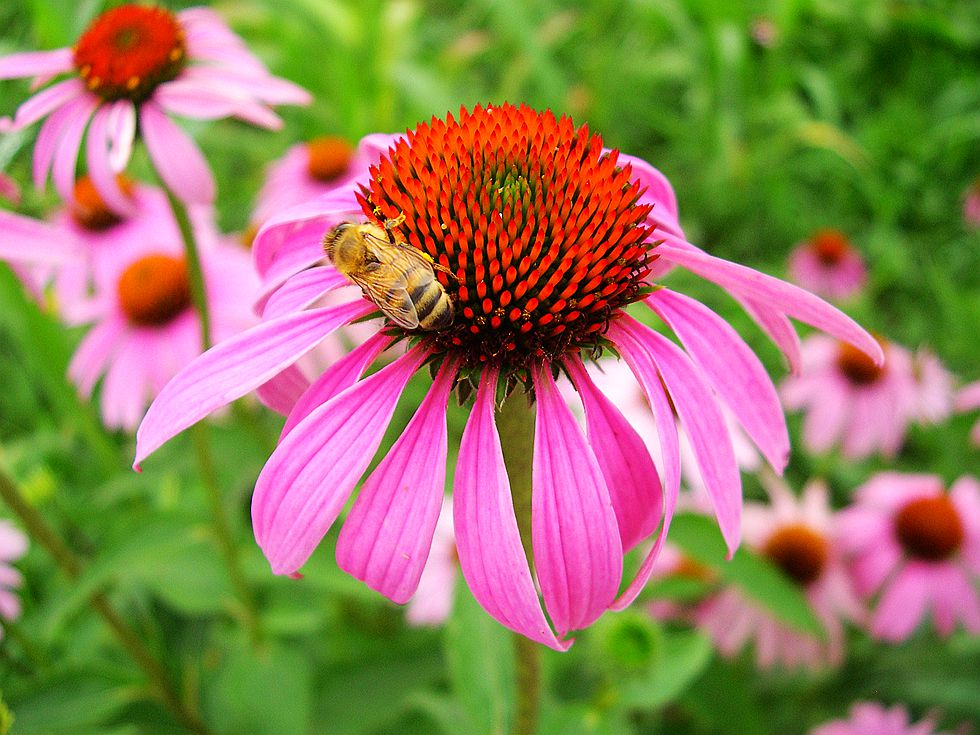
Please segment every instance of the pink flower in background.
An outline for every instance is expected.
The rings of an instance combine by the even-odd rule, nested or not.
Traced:
[[[4,200],[16,206],[21,202],[21,195],[20,188],[16,181],[4,173],[0,173],[0,200]]]
[[[21,616],[21,604],[15,590],[23,585],[23,578],[19,571],[12,567],[12,563],[23,557],[28,547],[28,540],[25,534],[6,520],[0,519],[0,618],[7,620],[15,620]],[[4,627],[0,624],[0,638],[3,637]]]
[[[811,730],[809,735],[943,735],[935,731],[935,724],[931,719],[926,719],[914,725],[910,725],[908,712],[902,705],[896,705],[889,709],[877,703],[867,702],[858,702],[851,707],[849,719],[828,722]]]
[[[0,79],[34,77],[37,85],[63,74],[70,76],[31,97],[19,107],[8,129],[17,131],[45,118],[34,151],[34,184],[42,189],[52,168],[55,187],[64,200],[71,199],[79,150],[85,137],[87,170],[103,199],[117,212],[128,212],[131,204],[114,177],[128,164],[137,128],[146,145],[150,159],[169,188],[186,203],[210,203],[214,196],[214,181],[204,157],[192,139],[169,119],[168,115],[202,119],[235,117],[266,128],[278,128],[282,123],[269,106],[281,104],[309,104],[310,96],[304,89],[272,75],[214,11],[204,8],[191,8],[174,14],[164,8],[129,4],[107,10],[93,20],[73,47],[49,51],[18,53],[0,57]]]
[[[798,245],[789,256],[789,271],[792,280],[807,289],[825,297],[836,299],[845,299],[855,295],[863,288],[867,279],[867,271],[863,260],[842,232],[831,229],[823,229],[814,233],[809,240]]]
[[[964,197],[963,214],[965,222],[970,226],[974,228],[980,228],[980,177],[966,190]]]
[[[813,335],[803,342],[803,373],[786,378],[781,387],[781,395],[786,409],[805,411],[803,441],[808,450],[822,454],[839,442],[846,457],[853,459],[865,457],[877,451],[887,456],[893,456],[901,446],[908,426],[917,416],[922,403],[913,367],[912,355],[902,347],[882,340],[886,358],[884,365],[878,365],[852,346],[822,335]]]
[[[913,371],[917,386],[916,421],[925,424],[937,424],[945,420],[952,413],[955,396],[955,378],[945,367],[936,355],[927,349],[918,349],[913,358]]]
[[[432,625],[439,625],[445,622],[452,610],[456,582],[459,572],[459,564],[453,528],[453,514],[451,497],[445,497],[436,526],[429,555],[419,580],[416,592],[407,605],[406,618],[410,624],[419,626]]]
[[[965,412],[974,410],[980,408],[980,380],[962,388],[957,394],[955,398],[955,407],[958,412]],[[980,420],[973,427],[971,433],[971,439],[974,444],[980,446]]]
[[[931,612],[936,628],[942,636],[950,635],[959,620],[972,634],[980,633],[980,599],[977,588],[980,577],[980,486],[971,476],[960,477],[946,493],[942,480],[938,476],[891,473],[879,473],[855,492],[855,503],[840,513],[838,544],[849,558],[852,574],[859,592],[864,596],[879,595],[871,622],[871,633],[881,639],[897,642],[908,638],[922,619]]]
[[[843,621],[863,622],[864,611],[850,580],[842,558],[833,540],[835,518],[829,506],[827,487],[821,482],[810,482],[797,500],[786,485],[776,478],[765,479],[772,505],[747,503],[744,512],[744,539],[749,546],[780,568],[790,580],[800,586],[825,631],[826,642],[790,628],[734,587],[726,588],[697,606],[693,615],[696,624],[710,634],[721,652],[731,658],[750,642],[754,643],[757,665],[764,669],[776,666],[818,668],[838,665],[843,662],[845,635]]]
[[[394,140],[390,149],[349,185],[266,223],[253,248],[267,287],[263,324],[209,351],[174,379],[154,401],[137,435],[137,463],[170,437],[288,368],[337,328],[378,310],[364,298],[326,308],[305,307],[347,281],[323,260],[322,235],[360,207],[360,218],[399,219],[397,234],[450,272],[436,274],[454,306],[455,321],[441,330],[408,332],[392,323],[323,373],[297,403],[287,420],[282,439],[258,478],[251,508],[257,541],[278,575],[299,571],[336,519],[372,461],[407,382],[428,363],[436,379],[405,431],[365,481],[339,534],[336,557],[342,568],[399,603],[414,594],[431,545],[444,492],[447,448],[446,411],[451,389],[467,382],[478,389],[455,464],[453,516],[460,568],[477,601],[502,624],[552,648],[568,648],[567,632],[588,626],[608,608],[622,609],[642,590],[672,515],[681,478],[673,406],[690,440],[725,539],[733,550],[740,537],[740,477],[720,406],[725,403],[770,463],[781,471],[788,454],[788,437],[775,389],[758,359],[725,321],[697,301],[663,287],[647,294],[645,286],[678,264],[734,293],[792,357],[797,348],[788,315],[814,324],[882,358],[877,342],[849,318],[805,291],[750,269],[706,254],[682,237],[673,191],[664,176],[644,162],[603,148],[600,137],[551,114],[503,104],[430,121]],[[531,537],[537,586],[524,554],[494,416],[498,389],[513,379],[535,397]],[[663,485],[641,438],[589,377],[580,354],[598,352],[614,344],[642,386],[658,425]],[[624,552],[653,534],[663,521],[663,529],[637,576],[620,596]],[[582,434],[551,373],[567,370],[585,407],[586,433]],[[641,300],[678,336],[683,348],[625,314],[624,307]],[[412,346],[403,356],[363,380],[361,375],[388,344],[410,338]]]

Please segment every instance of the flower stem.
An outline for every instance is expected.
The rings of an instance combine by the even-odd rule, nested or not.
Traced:
[[[133,628],[129,626],[113,607],[104,592],[97,592],[89,597],[89,603],[109,627],[119,642],[138,666],[146,674],[162,701],[180,723],[188,729],[201,735],[210,735],[210,731],[195,712],[191,711],[182,701],[161,664],[147,647]],[[35,508],[26,501],[15,483],[4,472],[0,471],[0,496],[19,519],[30,536],[46,549],[66,575],[73,580],[79,578],[83,571],[83,564]]]
[[[531,550],[531,499],[533,446],[535,415],[525,396],[516,390],[498,410],[496,420],[511,489],[514,507],[523,547],[533,574],[533,560]],[[516,632],[513,637],[514,642],[516,685],[516,705],[513,734],[518,735],[533,735],[537,728],[541,694],[540,649],[539,645]]]
[[[212,344],[210,315],[207,302],[204,279],[199,250],[187,209],[162,181],[161,186],[165,192],[181,234],[187,263],[189,284],[192,298],[200,323],[202,352],[208,350]]]
[[[227,514],[225,510],[213,459],[206,425],[199,423],[191,428],[192,438],[203,484],[205,488],[215,534],[226,564],[227,569],[241,607],[240,615],[245,626],[249,632],[253,644],[257,644],[261,638],[259,618],[254,597],[242,569],[238,548],[233,538]]]

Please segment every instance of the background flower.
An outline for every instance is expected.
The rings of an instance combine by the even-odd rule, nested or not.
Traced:
[[[935,731],[935,723],[928,718],[914,725],[910,724],[908,712],[902,705],[896,705],[890,708],[871,702],[860,702],[852,705],[849,719],[831,721],[811,730],[809,735],[942,735]]]
[[[836,299],[845,299],[855,295],[863,288],[867,279],[867,271],[863,260],[844,234],[837,230],[823,229],[817,231],[806,241],[797,246],[789,256],[789,272],[792,280],[807,289],[825,297]]]
[[[21,613],[21,603],[16,591],[23,583],[23,576],[11,565],[25,555],[28,547],[28,539],[21,531],[6,520],[0,519],[0,618],[10,621],[18,619]],[[0,638],[3,638],[3,625],[0,623]]]

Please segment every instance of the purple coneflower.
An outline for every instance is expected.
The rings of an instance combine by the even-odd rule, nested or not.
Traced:
[[[867,702],[858,702],[851,707],[849,719],[843,720],[835,720],[821,725],[811,730],[809,735],[943,735],[935,731],[935,723],[930,719],[926,719],[914,725],[910,724],[908,712],[902,705],[896,705],[889,709],[877,703]]]
[[[19,571],[13,567],[12,563],[24,556],[28,547],[28,540],[25,534],[6,520],[0,520],[0,619],[13,621],[20,617],[21,611],[21,604],[15,590],[23,584],[23,578]],[[3,638],[3,626],[0,624],[0,638]]]
[[[959,620],[973,634],[980,633],[980,598],[976,589],[980,578],[980,486],[973,477],[963,476],[946,493],[941,478],[930,475],[909,475],[889,472],[878,474],[856,491],[854,504],[840,513],[838,543],[850,560],[852,574],[859,592],[865,596],[880,595],[871,622],[871,632],[878,638],[897,642],[908,638],[922,619],[931,612],[936,628],[942,636],[950,635]]]
[[[9,128],[18,130],[45,118],[34,152],[34,184],[42,189],[52,167],[55,187],[64,200],[71,199],[76,163],[83,136],[86,140],[87,170],[100,194],[113,210],[124,213],[131,206],[114,177],[126,167],[138,127],[152,162],[169,188],[186,203],[209,203],[214,197],[214,181],[205,159],[193,140],[169,119],[168,115],[202,119],[235,117],[266,128],[278,128],[282,122],[269,107],[278,104],[308,104],[310,94],[290,82],[274,77],[212,10],[194,7],[175,13],[159,7],[126,4],[105,11],[91,22],[73,47],[49,51],[19,53],[0,57],[0,79],[34,77],[37,85],[63,74],[71,76],[34,95],[19,107]]]
[[[797,346],[786,315],[817,325],[881,358],[879,345],[850,319],[808,292],[740,265],[708,255],[683,239],[672,188],[650,164],[603,148],[600,137],[549,113],[503,104],[421,124],[401,138],[345,193],[337,191],[267,224],[256,238],[255,255],[287,282],[267,299],[263,324],[212,349],[172,381],[151,406],[138,433],[137,463],[178,432],[283,371],[337,328],[378,310],[363,298],[340,306],[307,309],[323,294],[347,282],[323,258],[322,235],[343,219],[341,203],[359,200],[362,220],[401,222],[396,234],[440,264],[439,281],[455,305],[455,321],[440,331],[408,333],[390,324],[315,380],[288,418],[283,437],[257,480],[251,511],[256,538],[277,574],[296,574],[330,528],[373,459],[406,383],[425,366],[436,374],[431,388],[399,440],[366,479],[340,533],[336,556],[341,567],[397,602],[405,602],[417,588],[442,503],[447,457],[446,408],[453,386],[475,386],[476,397],[460,446],[453,487],[454,523],[461,570],[476,599],[502,624],[548,646],[564,649],[566,632],[587,626],[608,608],[628,605],[646,582],[658,543],[621,596],[623,553],[670,523],[680,478],[673,406],[689,436],[723,533],[732,549],[740,539],[740,477],[719,405],[724,401],[771,464],[781,470],[788,454],[788,437],[775,389],[757,357],[720,316],[688,297],[652,283],[677,264],[719,284],[742,301],[791,355]],[[538,587],[521,542],[493,411],[509,389],[531,394],[535,409],[530,544]],[[612,346],[622,355],[643,387],[658,423],[662,447],[663,485],[637,433],[588,377],[581,354],[597,355]],[[630,303],[644,302],[678,335],[683,348],[624,313]],[[556,388],[554,372],[566,371],[585,405],[586,436]],[[394,340],[408,340],[410,350],[365,380],[360,378],[377,354]],[[539,605],[539,589],[552,624]]]
[[[407,605],[406,620],[413,625],[438,625],[445,622],[452,610],[455,588],[459,570],[459,564],[453,528],[453,519],[452,498],[447,496],[444,500],[432,540],[431,548],[415,593]]]
[[[789,256],[789,271],[792,280],[807,289],[822,296],[835,299],[846,299],[858,293],[867,281],[867,272],[863,260],[844,234],[835,229],[822,229],[814,233],[809,240],[798,245]]]

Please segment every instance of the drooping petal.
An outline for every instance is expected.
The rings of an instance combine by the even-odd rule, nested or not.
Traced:
[[[99,194],[111,210],[121,215],[131,215],[136,213],[133,200],[124,194],[117,181],[116,173],[111,167],[107,146],[111,111],[115,108],[102,106],[95,113],[91,122],[86,144],[86,151],[89,175]]]
[[[256,538],[275,574],[292,574],[303,565],[333,523],[379,446],[404,387],[426,356],[424,351],[416,349],[317,408],[284,437],[265,465],[257,481],[252,502],[252,520]]]
[[[785,357],[793,375],[799,375],[802,369],[802,350],[799,336],[789,319],[781,312],[771,308],[760,302],[749,298],[732,294],[735,299],[781,351]]]
[[[75,98],[85,95],[97,104],[97,99],[90,95],[86,95],[86,89],[79,79],[72,78],[58,83],[33,96],[20,105],[15,114],[13,124],[12,131],[23,129],[44,117]]]
[[[884,364],[884,355],[880,345],[873,337],[849,317],[818,297],[798,287],[750,268],[712,256],[695,249],[686,249],[664,244],[656,249],[660,256],[738,294],[769,305],[788,315],[853,345],[867,354],[879,365]]]
[[[310,382],[297,365],[292,365],[256,389],[256,395],[263,405],[282,415],[288,415],[304,392],[309,388]]]
[[[627,551],[651,534],[659,524],[663,511],[664,495],[656,469],[643,440],[612,402],[602,393],[592,381],[580,360],[576,356],[564,363],[585,407],[587,436],[603,475],[615,511],[623,550]]]
[[[215,183],[205,158],[196,144],[186,133],[170,120],[153,100],[143,103],[140,110],[140,129],[152,162],[167,186],[182,201],[194,204],[211,204],[215,195]]]
[[[272,378],[314,347],[336,328],[373,310],[373,305],[357,302],[294,314],[260,324],[217,345],[196,359],[167,384],[151,405],[137,433],[136,467],[147,456],[167,440],[215,410],[248,393]]]
[[[588,626],[610,606],[617,594],[622,575],[623,551],[615,514],[601,470],[572,413],[561,397],[546,365],[534,372],[537,413],[533,456],[532,537],[535,565],[546,608],[559,634]]]
[[[66,132],[76,118],[80,109],[90,109],[92,100],[86,97],[79,97],[72,100],[53,112],[47,120],[42,125],[35,144],[32,171],[32,177],[35,188],[43,191],[46,185],[49,172],[59,144]]]
[[[457,368],[446,360],[416,413],[392,448],[365,482],[340,532],[336,554],[339,567],[398,604],[406,603],[415,592],[427,558],[444,496],[447,449],[446,414],[449,396]]]
[[[329,264],[308,269],[295,275],[273,293],[266,303],[263,312],[263,319],[268,320],[304,309],[331,290],[350,284],[346,278]]]
[[[646,302],[678,336],[685,349],[723,399],[774,469],[781,474],[788,460],[790,445],[785,419],[775,388],[760,360],[728,323],[698,301],[666,289],[660,289],[649,296]]]
[[[73,196],[78,155],[82,139],[91,116],[100,104],[94,99],[87,96],[80,99],[82,104],[72,108],[72,113],[66,120],[56,147],[52,171],[52,176],[56,191],[65,201],[71,201]]]
[[[281,433],[281,438],[286,436],[290,431],[316,408],[356,383],[367,368],[392,341],[391,337],[379,332],[351,351],[332,365],[320,375],[299,398],[288,413],[287,419]]]
[[[134,104],[128,100],[119,100],[112,105],[107,132],[110,144],[109,163],[111,170],[118,173],[124,170],[130,158],[136,130],[136,112]]]
[[[78,388],[80,394],[84,397],[90,396],[107,363],[111,360],[120,336],[126,327],[122,320],[110,318],[101,322],[92,328],[81,341],[69,364],[67,372],[69,378]]]
[[[71,70],[73,66],[73,52],[70,47],[56,50],[15,53],[0,57],[0,79],[10,79],[57,74]]]
[[[16,263],[37,263],[58,264],[80,257],[83,245],[69,233],[48,223],[12,213],[6,210],[0,210],[0,260],[10,261]]]
[[[921,562],[910,562],[898,573],[893,581],[885,588],[871,621],[871,630],[876,637],[895,642],[902,641],[908,637],[925,614],[927,609],[929,593],[932,587],[930,570]]]
[[[506,627],[556,650],[567,650],[572,641],[559,641],[549,626],[541,608],[521,541],[500,442],[494,420],[494,402],[497,374],[488,368],[483,374],[474,404],[461,439],[454,480],[453,497],[454,528],[461,571],[474,597],[491,616]]]
[[[646,350],[655,363],[691,444],[703,482],[711,498],[722,534],[731,554],[735,551],[740,541],[741,491],[741,478],[735,459],[730,437],[721,412],[699,369],[673,342],[629,317],[624,317],[619,322]]]

